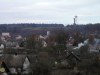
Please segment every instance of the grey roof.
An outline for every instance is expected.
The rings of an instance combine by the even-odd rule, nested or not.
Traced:
[[[9,67],[21,67],[22,66],[25,59],[25,55],[5,55],[4,57],[4,61],[7,65]]]
[[[28,57],[28,58],[30,62],[30,63],[34,63],[35,61],[35,56],[33,55],[8,55],[8,54],[4,56],[3,59],[5,63],[6,63],[8,67],[14,67],[19,68],[17,67],[22,67],[26,57]]]
[[[15,46],[19,43],[15,42],[7,42],[5,43],[6,47],[17,47]]]
[[[70,59],[70,57],[72,57],[79,61],[81,61],[81,59],[76,55],[72,52],[66,57],[66,59]]]

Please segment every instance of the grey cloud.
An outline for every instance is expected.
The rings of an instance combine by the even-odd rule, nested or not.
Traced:
[[[57,23],[62,23],[66,24],[70,23],[70,25],[73,21],[73,17],[76,15],[78,15],[79,16],[78,20],[79,22],[77,23],[82,23],[99,22],[100,16],[99,17],[100,10],[99,12],[100,8],[100,3],[99,5],[100,1],[98,0],[0,0],[0,23],[22,22],[40,22]],[[91,21],[91,18],[95,18],[93,19]]]

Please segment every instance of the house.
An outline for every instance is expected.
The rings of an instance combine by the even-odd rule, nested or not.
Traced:
[[[15,74],[16,75],[20,73],[21,73],[22,65],[24,61],[25,56],[15,55],[5,55],[4,57],[4,61],[7,65],[11,73],[11,74]]]
[[[46,41],[45,41],[47,37],[45,36],[40,35],[39,38],[39,39],[42,43],[42,47],[47,47],[47,45]]]
[[[65,58],[71,60],[72,60],[72,58],[76,59],[77,61],[81,61],[79,57],[72,52]]]
[[[31,65],[30,60],[28,56],[26,56],[23,64],[23,74],[29,74],[29,72],[32,72],[31,67]]]
[[[2,44],[1,43],[0,49],[4,49],[4,45]]]
[[[5,37],[11,37],[9,32],[6,32],[2,33],[2,36]]]
[[[0,56],[4,55],[3,54],[4,49],[4,45],[2,44],[1,43],[0,50]]]
[[[19,35],[14,38],[17,40],[23,39],[21,35]]]
[[[24,55],[20,55],[14,54],[16,55],[5,55],[4,57],[4,61],[7,66],[9,69],[12,75],[13,74],[18,75],[23,74],[21,75],[25,74],[29,74],[33,72],[32,71],[31,63],[32,65],[35,60],[34,58],[36,57],[30,55],[28,56]],[[33,60],[32,61],[32,59],[33,59]]]
[[[77,65],[81,60],[77,55],[72,52],[66,57],[66,58],[68,62],[70,65],[70,67],[73,67]]]
[[[18,49],[19,45],[17,42],[12,42],[10,41],[5,43],[6,48],[10,48],[17,47]]]
[[[47,31],[47,36],[49,36],[50,35],[50,31]]]
[[[100,39],[95,38],[94,34],[90,34],[88,39],[84,41],[84,45],[88,45],[89,48],[89,52],[92,53],[99,53],[100,47]]]
[[[1,40],[4,41],[5,41],[5,39],[2,35],[1,37]]]
[[[47,43],[44,41],[42,41],[42,43],[43,47],[47,47]]]
[[[6,42],[11,39],[11,36],[9,32],[3,32],[1,36],[1,40],[2,42]]]
[[[41,35],[40,34],[39,39],[45,39],[45,37]]]

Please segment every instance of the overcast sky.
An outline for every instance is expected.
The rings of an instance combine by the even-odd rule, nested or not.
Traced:
[[[96,23],[100,23],[100,0],[0,0],[0,21],[1,25],[3,23],[56,23],[69,24],[73,24],[73,19],[76,14],[78,17],[77,23],[79,24]]]

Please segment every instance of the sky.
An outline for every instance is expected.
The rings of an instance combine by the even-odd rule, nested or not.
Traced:
[[[77,24],[81,24],[96,23],[100,23],[100,0],[0,0],[0,24],[19,23],[59,23],[67,25],[68,24],[73,24],[73,20],[74,16],[78,15],[77,20]]]

